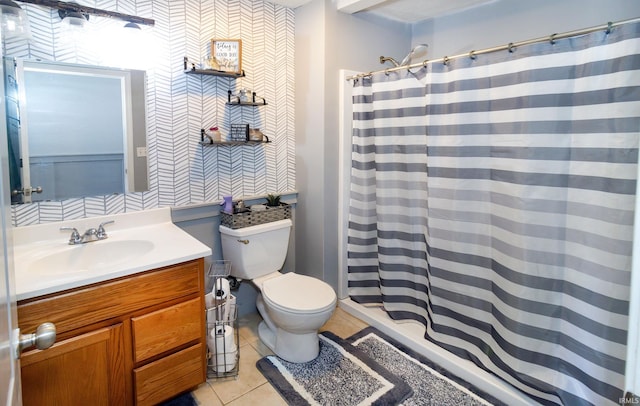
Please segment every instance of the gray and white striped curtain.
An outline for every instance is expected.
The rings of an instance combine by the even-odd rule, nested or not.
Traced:
[[[605,32],[519,47],[514,50],[451,60],[447,65],[434,63],[414,73],[403,71],[357,80],[354,90],[354,118],[348,252],[350,297],[360,303],[381,303],[393,319],[415,319],[425,323],[427,339],[497,375],[542,404],[618,404],[623,395],[632,243],[640,119],[640,25],[632,22]]]

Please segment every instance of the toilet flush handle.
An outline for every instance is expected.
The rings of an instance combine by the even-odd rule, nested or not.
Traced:
[[[240,239],[237,240],[237,241],[246,245],[249,244],[249,240],[245,239],[244,240]]]

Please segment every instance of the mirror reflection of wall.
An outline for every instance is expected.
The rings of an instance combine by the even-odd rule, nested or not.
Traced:
[[[24,113],[28,126],[28,145],[30,184],[42,187],[42,193],[33,195],[31,200],[59,200],[79,196],[124,193],[124,150],[126,125],[123,119],[123,104],[120,78],[108,77],[86,76],[24,67],[24,90],[25,98]],[[55,97],[55,103],[51,102],[51,97]]]
[[[146,129],[144,108],[145,82],[144,72],[47,62],[17,60],[16,69],[19,105],[21,176],[23,193],[18,193],[23,202],[53,200],[143,191],[148,189],[146,154],[142,153],[146,148]],[[41,188],[42,192],[29,195],[29,189]]]

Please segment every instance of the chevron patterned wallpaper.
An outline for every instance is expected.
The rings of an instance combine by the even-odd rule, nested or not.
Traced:
[[[20,3],[27,11],[34,39],[30,42],[7,40],[4,44],[4,55],[64,62],[113,66],[120,62],[115,59],[147,51],[148,101],[147,116],[150,188],[148,192],[71,199],[59,202],[46,202],[12,206],[13,225],[19,226],[171,206],[179,206],[220,201],[225,194],[236,197],[288,192],[295,189],[294,72],[294,13],[292,9],[275,5],[263,0],[80,0],[82,5],[155,19],[156,27],[144,29],[151,43],[143,49],[134,49],[118,37],[124,22],[92,16],[88,23],[90,29],[79,38],[70,38],[62,32],[58,12],[44,7]],[[242,63],[247,77],[239,79],[183,74],[183,56],[196,61],[209,55],[210,39],[242,38]],[[199,145],[200,129],[218,125],[225,134],[232,123],[247,123],[262,130],[274,142],[256,146],[203,147]],[[245,86],[266,98],[268,105],[263,107],[230,107],[225,105],[228,90],[234,91]]]

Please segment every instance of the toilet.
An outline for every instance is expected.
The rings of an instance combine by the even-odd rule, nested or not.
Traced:
[[[279,272],[285,262],[292,224],[291,219],[287,219],[258,225],[236,229],[220,225],[223,258],[231,261],[231,276],[241,280],[250,280],[260,292],[255,303],[263,320],[257,329],[261,341],[279,357],[289,362],[300,363],[311,361],[319,355],[319,345],[318,330],[332,315],[336,307],[337,297],[332,287],[319,279],[291,272],[284,273]]]

